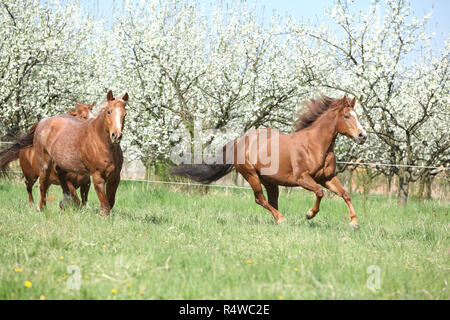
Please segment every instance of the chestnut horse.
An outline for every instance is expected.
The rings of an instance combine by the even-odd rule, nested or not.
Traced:
[[[172,170],[174,174],[188,177],[200,182],[209,183],[223,177],[231,170],[233,165],[243,176],[253,189],[256,203],[262,206],[271,212],[276,222],[281,223],[286,220],[278,209],[279,186],[302,187],[315,193],[316,197],[315,205],[306,213],[307,219],[312,219],[319,211],[319,207],[323,194],[320,185],[342,197],[347,204],[350,215],[350,224],[354,229],[358,228],[357,218],[350,197],[343,187],[336,175],[336,160],[334,152],[334,146],[337,135],[342,134],[362,145],[368,136],[359,123],[359,118],[354,109],[355,97],[351,100],[344,96],[342,99],[333,99],[322,95],[319,99],[311,100],[305,103],[307,111],[301,114],[296,122],[294,132],[290,134],[283,134],[274,129],[263,129],[253,130],[241,137],[228,143],[210,164],[204,163],[175,166]],[[268,202],[263,193],[262,184],[267,189]]]
[[[39,166],[35,154],[34,148],[31,145],[30,147],[22,148],[19,153],[19,160],[22,171],[25,177],[25,182],[29,198],[29,203],[33,203],[32,188],[39,176]],[[73,197],[77,204],[83,206],[87,203],[87,199],[90,186],[90,176],[85,176],[77,175],[73,173],[68,173],[66,177],[67,183]],[[92,111],[94,103],[90,105],[84,104],[76,104],[76,109],[69,109],[67,113],[82,121],[86,121],[95,117]],[[56,167],[54,166],[50,174],[50,184],[54,184],[59,185],[60,183],[56,171]],[[81,202],[77,195],[76,189],[80,188]]]
[[[100,202],[101,208],[100,215],[109,216],[109,213],[115,202],[115,194],[120,181],[120,173],[123,161],[123,155],[120,145],[126,112],[125,107],[128,101],[128,94],[115,99],[111,90],[107,94],[107,105],[100,112],[96,118],[86,122],[82,122],[70,116],[62,115],[51,117],[40,121],[35,129],[33,143],[40,169],[40,186],[41,198],[39,206],[40,211],[46,204],[46,195],[50,182],[50,174],[54,164],[56,169],[65,198],[71,199],[72,195],[67,184],[66,175],[69,172],[84,176],[92,176],[94,186]]]
[[[29,198],[29,204],[33,203],[32,188],[39,175],[39,168],[33,146],[31,145],[24,147],[24,141],[29,134],[25,134],[14,142],[12,146],[0,153],[0,170],[4,172],[10,162],[18,159],[25,178],[25,182]],[[69,186],[74,197],[79,205],[80,201],[76,193],[76,189],[80,187],[83,205],[86,203],[90,184],[90,178],[69,174],[68,178]],[[67,113],[83,121],[94,118],[92,111],[94,104],[89,105],[85,104],[76,104],[76,109],[69,109]],[[52,184],[59,184],[59,180],[56,174],[55,167],[52,171],[50,178]],[[33,133],[37,123],[29,130]],[[28,142],[32,141],[29,136]]]

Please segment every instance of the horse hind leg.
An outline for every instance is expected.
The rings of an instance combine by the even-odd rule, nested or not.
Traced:
[[[80,185],[80,192],[82,204],[81,205],[83,208],[86,204],[88,199],[88,195],[90,187],[90,180],[88,183],[84,183]]]
[[[82,204],[81,201],[78,196],[77,193],[76,189],[72,182],[66,179],[66,182],[70,192],[72,200],[74,200],[78,207],[79,205],[79,208]]]
[[[75,188],[71,182],[67,180],[67,172],[66,172],[57,166],[56,168],[56,172],[62,188],[64,197],[60,202],[60,207],[63,211],[65,208],[66,202],[69,201],[69,202],[73,200],[79,205],[81,203],[76,193],[76,189]]]
[[[44,165],[40,173],[39,179],[40,185],[40,191],[41,197],[39,205],[39,211],[42,211],[43,209],[46,205],[46,197],[48,189],[50,185],[49,176],[50,178],[51,168],[51,163],[48,164],[50,165]]]
[[[30,205],[34,203],[34,201],[32,191],[33,186],[36,181],[37,180],[30,177],[26,177],[25,179],[25,183],[27,191],[29,198],[28,204]]]
[[[260,178],[259,177],[256,172],[252,173],[249,173],[245,171],[241,171],[242,169],[238,170],[244,177],[248,182],[253,189],[255,198],[255,202],[271,212],[276,223],[279,224],[283,223],[287,220],[285,218],[281,213],[281,212],[270,203],[266,199],[263,192]],[[275,189],[268,188],[271,190],[269,198],[270,198],[273,204],[277,205],[277,201],[275,202]],[[278,201],[278,196],[276,198]],[[278,185],[277,188],[278,191]],[[269,190],[268,193],[269,196]]]

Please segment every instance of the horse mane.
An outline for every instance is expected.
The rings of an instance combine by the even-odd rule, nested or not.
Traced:
[[[309,127],[323,114],[330,109],[333,109],[342,105],[334,103],[341,100],[337,99],[334,99],[327,96],[321,94],[319,98],[313,99],[303,102],[302,108],[297,115],[297,119],[294,124],[294,132],[297,132],[301,130]]]
[[[105,108],[106,108],[108,104],[108,100],[105,99],[96,106],[94,106],[97,115],[98,115],[102,112],[103,112]],[[119,96],[117,96],[116,95],[115,100],[119,100],[126,104],[126,101],[122,100],[123,94]]]

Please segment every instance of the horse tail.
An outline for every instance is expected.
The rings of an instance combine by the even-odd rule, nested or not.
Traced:
[[[230,172],[234,166],[232,153],[227,152],[227,150],[233,150],[234,142],[235,141],[231,141],[224,146],[221,153],[216,156],[214,162],[211,164],[204,163],[198,164],[186,164],[175,166],[171,168],[171,173],[175,175],[187,177],[201,183],[206,183],[208,184],[217,180],[221,178]]]
[[[9,163],[19,158],[19,153],[22,148],[33,145],[34,133],[38,123],[35,123],[29,130],[29,131],[13,141],[13,144],[0,152],[0,174],[6,173]]]

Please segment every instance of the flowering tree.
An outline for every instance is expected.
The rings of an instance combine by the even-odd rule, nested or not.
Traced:
[[[134,100],[128,124],[129,130],[129,144],[134,146],[134,156],[150,164],[157,158],[167,158],[175,145],[177,151],[192,154],[196,131],[204,132],[201,138],[202,148],[212,145],[219,146],[247,130],[263,126],[274,126],[290,130],[295,110],[309,88],[307,84],[313,80],[298,55],[305,47],[301,41],[292,39],[292,35],[283,35],[283,25],[276,19],[267,27],[258,22],[258,12],[242,6],[239,10],[232,11],[220,6],[216,7],[211,19],[202,13],[198,5],[189,5],[175,1],[145,1],[137,5],[128,1],[126,14],[120,18],[116,28],[116,39],[124,44],[125,50],[120,51],[120,69],[124,70],[121,78]],[[176,131],[186,132],[188,143]]]
[[[410,182],[419,179],[429,182],[434,173],[428,166],[448,166],[450,159],[450,137],[446,126],[449,122],[449,39],[440,51],[432,50],[425,28],[430,15],[416,19],[407,0],[388,0],[382,5],[375,0],[365,13],[352,14],[351,2],[339,1],[327,12],[340,29],[339,33],[326,24],[316,26],[273,15],[268,23],[261,12],[242,1],[221,3],[206,13],[200,2],[191,1],[127,0],[105,24],[83,16],[77,1],[60,2],[56,0],[42,1],[0,0],[0,98],[0,135],[23,130],[40,118],[62,112],[77,102],[94,101],[108,89],[130,92],[130,100],[123,144],[131,158],[141,160],[147,167],[161,161],[168,161],[174,154],[192,156],[196,141],[200,141],[200,149],[213,153],[215,148],[253,128],[273,127],[289,133],[301,101],[312,98],[321,92],[334,97],[346,94],[357,97],[361,121],[370,135],[367,144],[360,146],[339,137],[336,144],[338,159],[347,161],[384,162],[399,165],[389,167],[377,166],[374,175],[382,173],[389,178],[398,177],[399,202],[406,202]],[[404,165],[417,165],[423,168],[409,168]]]
[[[384,162],[401,165],[419,165],[430,166],[448,163],[450,143],[450,136],[445,126],[449,123],[450,117],[448,110],[449,89],[448,84],[448,40],[443,51],[438,53],[433,51],[429,43],[431,36],[426,34],[425,27],[430,15],[420,19],[413,17],[410,6],[403,0],[388,0],[385,5],[384,16],[379,16],[380,8],[377,1],[366,12],[357,17],[351,14],[350,5],[346,2],[339,1],[328,13],[342,29],[344,36],[340,37],[332,32],[325,26],[309,29],[308,34],[314,40],[317,47],[328,59],[326,64],[315,68],[319,76],[316,86],[340,91],[357,97],[363,115],[362,120],[369,128],[370,140],[364,148],[358,148],[355,157],[370,162]],[[408,197],[409,183],[427,173],[426,168],[419,170],[403,166],[394,167],[377,167],[386,175],[398,175],[398,202],[406,202]]]
[[[37,0],[28,1],[22,0],[1,0],[0,5],[0,80],[0,134],[14,134],[25,129],[41,118],[63,112],[68,108],[74,106],[75,102],[90,102],[99,91],[105,91],[98,83],[102,81],[102,74],[94,63],[100,60],[94,56],[97,48],[92,37],[94,26],[93,21],[87,18],[81,17],[81,11],[74,1],[70,1],[63,6],[57,1],[44,2]]]

